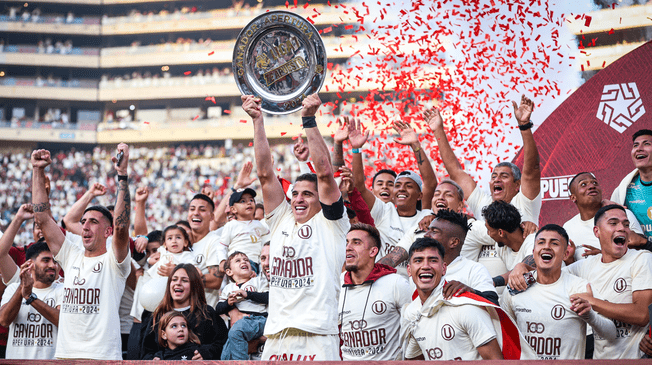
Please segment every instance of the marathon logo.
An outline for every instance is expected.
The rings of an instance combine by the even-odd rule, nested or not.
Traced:
[[[542,177],[540,182],[541,186],[542,201],[563,200],[569,199],[570,193],[570,188],[569,184],[574,175],[564,175],[566,176],[546,177]]]

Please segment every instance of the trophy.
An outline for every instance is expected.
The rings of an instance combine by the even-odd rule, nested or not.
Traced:
[[[237,86],[243,95],[254,95],[262,100],[261,108],[264,112],[272,114],[288,114],[301,109],[303,98],[320,90],[325,80],[327,59],[324,44],[316,28],[304,18],[293,13],[285,11],[270,11],[256,17],[241,31],[236,40],[233,56],[233,72]]]

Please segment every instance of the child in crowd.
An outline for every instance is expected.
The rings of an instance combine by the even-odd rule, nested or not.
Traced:
[[[223,228],[220,242],[223,246],[224,258],[237,251],[242,252],[251,260],[251,267],[258,275],[259,271],[259,260],[264,236],[269,234],[269,227],[264,223],[254,219],[256,208],[255,198],[256,193],[253,189],[245,188],[233,192],[229,200],[230,211],[236,218],[227,223]]]
[[[190,239],[185,229],[175,225],[167,227],[164,231],[163,234],[164,241],[163,242],[164,249],[159,248],[157,252],[153,254],[148,258],[148,262],[151,266],[147,271],[151,278],[162,277],[167,277],[167,275],[163,276],[158,273],[160,267],[169,263],[176,265],[183,263],[194,263],[194,255],[190,249]]]
[[[202,359],[198,350],[201,343],[197,335],[193,331],[188,328],[188,324],[182,312],[176,311],[170,311],[163,315],[161,319],[160,326],[159,343],[164,349],[156,353],[153,360],[192,360],[194,355],[199,355],[198,361]]]
[[[269,288],[268,281],[261,275],[251,278],[252,272],[250,261],[246,254],[236,251],[229,256],[225,264],[225,272],[231,282],[223,288],[219,302],[216,307],[217,315],[228,314],[232,309],[236,308],[241,312],[249,315],[233,323],[228,334],[228,339],[222,351],[221,360],[248,360],[248,342],[262,336],[266,321],[269,298]]]

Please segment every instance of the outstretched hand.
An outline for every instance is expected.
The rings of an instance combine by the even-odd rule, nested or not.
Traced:
[[[534,103],[528,98],[522,95],[520,105],[517,106],[516,102],[512,101],[514,112],[515,117],[517,120],[519,125],[523,125],[527,124],[530,120],[531,115],[534,109]]]
[[[362,130],[363,126],[359,118],[350,117],[343,117],[345,125],[347,125],[348,129],[348,138],[352,148],[359,148],[363,147],[366,143],[368,139],[370,134],[368,130],[363,133]]]
[[[399,137],[394,139],[395,142],[404,145],[414,145],[419,143],[418,136],[415,130],[407,123],[400,121],[395,121],[393,125],[394,130],[399,133]]]
[[[114,164],[114,167],[119,175],[128,175],[129,149],[128,145],[124,143],[120,143],[117,147],[117,153],[123,152],[123,156],[118,166],[118,159],[115,155],[111,159]]]
[[[341,144],[342,143],[349,138],[348,117],[340,117],[342,118],[338,118],[337,123],[338,123],[338,127],[336,131],[333,136],[334,142],[337,143]]]
[[[236,189],[245,188],[250,185],[257,180],[257,177],[250,177],[253,169],[253,163],[250,161],[245,162],[238,175],[234,187]]]
[[[439,109],[435,108],[431,108],[433,109],[428,109],[424,110],[423,115],[424,120],[428,125],[433,132],[439,129],[443,129],[443,119],[440,114]]]

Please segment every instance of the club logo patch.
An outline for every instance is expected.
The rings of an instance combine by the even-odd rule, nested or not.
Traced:
[[[455,332],[452,326],[448,324],[445,324],[441,329],[441,334],[443,339],[447,341],[448,341],[452,340],[455,336]]]
[[[303,239],[309,239],[312,235],[312,229],[309,225],[305,225],[301,227],[298,232],[298,236]]]
[[[380,300],[377,301],[375,301],[372,305],[372,311],[377,315],[381,315],[385,313],[387,309],[387,304]]]
[[[625,279],[623,278],[618,278],[615,282],[613,287],[615,292],[619,293],[623,293],[627,288],[627,283]]]
[[[566,311],[564,307],[561,305],[556,305],[552,308],[551,313],[551,317],[556,320],[560,320],[564,318],[565,316]]]

